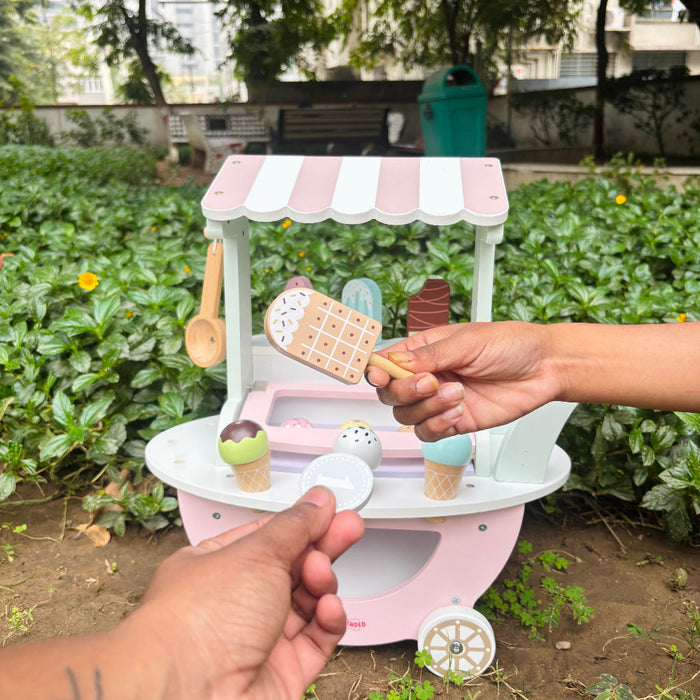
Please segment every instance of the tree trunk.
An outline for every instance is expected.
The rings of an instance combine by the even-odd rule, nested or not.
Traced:
[[[696,24],[700,29],[700,0],[681,0],[681,2],[685,7],[687,11],[687,20],[690,22]]]
[[[604,131],[605,133],[604,114],[607,74],[608,54],[605,42],[605,26],[607,6],[607,0],[600,0],[597,13],[596,24],[597,73],[593,128],[593,148],[596,159],[603,159],[605,154]]]
[[[137,54],[142,64],[144,76],[148,81],[154,95],[154,101],[157,106],[165,106],[167,103],[164,96],[156,67],[151,60],[147,48],[143,52],[137,49]]]
[[[146,27],[147,21],[145,0],[139,0],[139,8],[137,21],[122,4],[122,16],[125,24],[128,29],[132,46],[137,55],[142,67],[143,74],[152,90],[155,103],[158,107],[167,105],[162,89],[156,67],[150,57]]]
[[[447,0],[442,0],[441,5],[448,34],[448,42],[449,42],[452,65],[459,63],[459,56],[456,32],[456,20],[459,9],[458,3],[451,6]]]

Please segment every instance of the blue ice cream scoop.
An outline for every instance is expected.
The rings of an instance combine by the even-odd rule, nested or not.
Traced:
[[[428,442],[422,443],[421,451],[424,458],[438,464],[456,467],[461,467],[467,465],[472,456],[472,444],[471,437],[467,434],[463,435],[458,435],[446,438],[433,442]]]

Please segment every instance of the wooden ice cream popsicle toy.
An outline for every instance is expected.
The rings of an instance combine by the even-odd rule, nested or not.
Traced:
[[[348,384],[358,384],[367,365],[382,367],[393,379],[411,376],[411,372],[393,363],[374,352],[374,348],[381,336],[382,327],[379,322],[312,289],[297,288],[286,291],[279,295],[268,308],[264,322],[265,334],[272,345],[283,354]]]

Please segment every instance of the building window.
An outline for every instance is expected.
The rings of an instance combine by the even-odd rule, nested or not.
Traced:
[[[562,54],[560,62],[560,78],[575,77],[592,77],[596,76],[597,66],[597,53],[574,53],[572,54]],[[615,70],[616,58],[616,54],[609,54],[607,70],[608,75],[613,75]]]
[[[81,79],[82,90],[82,94],[101,94],[103,91],[102,80],[98,77],[85,77]]]
[[[675,18],[676,12],[674,12],[673,3],[669,0],[660,0],[658,1],[650,2],[645,10],[642,14],[643,18],[671,20]]]
[[[639,70],[653,69],[664,70],[669,69],[675,66],[686,66],[686,52],[662,51],[635,51],[632,57],[632,70]]]
[[[228,119],[224,116],[217,116],[205,115],[206,130],[209,132],[226,131],[228,130]]]

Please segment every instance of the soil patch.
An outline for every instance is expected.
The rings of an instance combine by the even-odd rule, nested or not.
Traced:
[[[594,613],[590,622],[580,626],[563,615],[559,628],[544,633],[545,641],[529,639],[527,631],[512,621],[494,623],[497,669],[458,688],[446,688],[442,680],[425,671],[422,680],[430,680],[441,698],[522,698],[546,700],[568,697],[592,697],[584,688],[608,673],[630,686],[637,697],[658,697],[658,688],[682,687],[687,692],[700,692],[700,628],[693,630],[689,609],[697,598],[700,581],[700,551],[689,546],[674,546],[655,530],[630,524],[568,522],[557,525],[528,510],[520,537],[532,543],[534,553],[551,550],[574,560],[566,573],[554,574],[562,583],[582,586]],[[179,527],[152,535],[131,526],[124,537],[113,537],[105,546],[97,547],[75,528],[90,520],[77,498],[36,505],[0,508],[0,612],[0,642],[5,645],[110,628],[136,607],[157,563],[188,541]],[[414,664],[415,640],[372,648],[340,648],[316,682],[315,693],[322,700],[367,698],[371,693],[389,693],[391,674],[421,676]],[[516,575],[518,556],[514,556],[494,584]],[[688,573],[687,582],[678,586],[675,579],[680,568]],[[559,641],[570,642],[570,649],[560,651],[555,645]],[[641,631],[634,635],[627,630],[631,623]],[[672,644],[684,658],[674,658]]]
[[[195,168],[190,165],[180,165],[165,159],[157,161],[156,165],[157,169],[157,175],[156,184],[168,187],[181,187],[185,185],[192,185],[208,187],[216,176],[204,173],[201,168]]]

